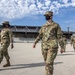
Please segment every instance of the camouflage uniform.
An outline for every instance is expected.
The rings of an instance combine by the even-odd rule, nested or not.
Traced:
[[[9,28],[3,28],[1,31],[0,38],[1,42],[0,53],[0,64],[2,62],[3,58],[4,56],[8,62],[10,58],[8,52],[8,48],[10,44],[10,41],[12,41],[12,33]],[[4,24],[8,24],[7,20],[6,22],[5,20]]]
[[[52,21],[52,23],[49,23],[47,20],[47,23],[41,27],[41,30],[40,28],[39,34],[35,40],[34,44],[38,43],[38,42],[41,38],[42,42],[41,46],[42,48],[42,54],[44,58],[45,63],[46,75],[53,75],[53,66],[54,60],[56,57],[58,50],[58,39],[60,39],[62,34],[62,32],[60,26],[56,23]],[[50,14],[51,14],[51,13],[50,12]]]
[[[75,36],[74,34],[71,38],[71,44],[73,44],[74,52],[75,50]]]
[[[59,43],[61,47],[62,50],[63,48],[63,52],[65,52],[67,41],[66,37],[64,35],[63,37],[60,41]]]

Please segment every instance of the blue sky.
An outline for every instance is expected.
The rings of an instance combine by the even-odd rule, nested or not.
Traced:
[[[54,15],[53,17],[53,21],[57,22],[60,26],[63,31],[67,31],[68,26],[70,30],[71,31],[75,31],[75,0],[0,0],[0,23],[1,25],[3,21],[7,20],[9,21],[11,25],[15,25],[19,26],[17,25],[23,26],[27,26],[25,25],[30,26],[41,26],[45,24],[46,22],[45,17],[43,16],[45,12],[51,10],[49,11],[53,11]]]

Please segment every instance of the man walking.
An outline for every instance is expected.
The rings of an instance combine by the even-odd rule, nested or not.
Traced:
[[[2,28],[3,28],[1,31],[0,38],[1,42],[0,53],[0,64],[2,62],[3,58],[4,57],[5,57],[7,62],[3,67],[5,67],[10,66],[10,59],[9,61],[10,58],[8,52],[8,48],[10,44],[11,41],[11,48],[13,48],[13,43],[12,32],[10,30],[10,25],[8,21],[4,21],[2,24]]]
[[[67,40],[64,34],[59,42],[61,49],[62,51],[62,48],[64,53],[66,50]],[[61,53],[62,53],[62,52],[61,51]]]
[[[59,40],[62,36],[62,32],[60,27],[59,24],[55,23],[52,19],[53,15],[53,12],[52,11],[48,11],[44,14],[46,21],[47,21],[45,25],[42,26],[39,32],[39,34],[35,40],[33,46],[34,49],[36,46],[36,45],[41,38],[42,42],[42,46],[41,44],[42,50],[42,54],[44,58],[45,64],[46,75],[53,75],[53,66],[54,60],[56,57],[58,50],[58,42]]]

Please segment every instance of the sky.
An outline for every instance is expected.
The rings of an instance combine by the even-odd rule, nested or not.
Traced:
[[[0,0],[0,25],[2,25],[3,21],[9,21],[11,25],[22,26],[43,26],[46,22],[44,15],[46,11],[53,11],[53,21],[54,21],[59,24],[61,28],[63,31],[67,31],[68,30],[68,26],[70,31],[75,31],[75,0]]]

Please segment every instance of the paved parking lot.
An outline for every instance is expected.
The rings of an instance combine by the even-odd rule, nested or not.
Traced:
[[[5,67],[7,68],[1,67],[6,63],[5,58],[3,60],[0,66],[0,75],[45,75],[45,68],[43,58],[41,52],[41,46],[39,42],[34,50],[32,47],[33,43],[14,43],[14,49],[11,50],[9,46],[9,50],[10,58],[11,66],[9,67]],[[71,45],[70,47],[70,44],[68,44],[66,50],[66,52],[62,54],[60,54],[60,51],[59,51],[54,63],[54,74],[52,75],[75,75],[75,53]]]

